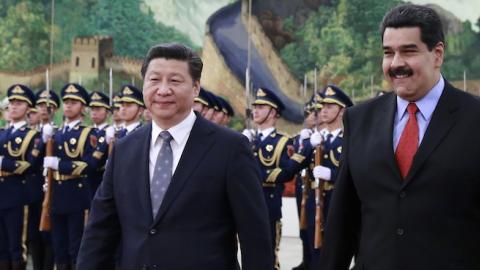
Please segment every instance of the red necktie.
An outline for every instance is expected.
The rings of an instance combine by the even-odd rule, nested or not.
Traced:
[[[402,133],[395,153],[395,157],[402,176],[404,178],[406,177],[410,169],[413,159],[418,148],[419,129],[416,117],[416,114],[419,110],[415,103],[410,103],[407,107],[409,118],[407,123]]]

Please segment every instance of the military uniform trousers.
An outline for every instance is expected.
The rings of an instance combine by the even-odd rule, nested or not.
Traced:
[[[15,175],[0,178],[0,258],[0,262],[4,261],[19,262],[23,261],[23,243],[22,238],[24,230],[24,206],[27,202],[26,198],[27,194],[26,185],[25,186],[26,181],[21,176]]]
[[[52,191],[51,218],[51,234],[56,264],[70,264],[75,262],[79,251],[81,240],[90,202],[90,193],[87,178],[82,177],[61,181],[53,180]]]
[[[301,229],[300,227],[299,231],[299,235],[302,242],[302,262],[308,265],[309,261],[311,260],[309,240],[307,233],[307,229]],[[298,217],[300,222],[301,205],[303,193],[302,182],[302,178],[299,174],[295,178],[295,193]]]
[[[27,235],[28,251],[32,258],[33,270],[53,270],[53,253],[50,232],[41,232],[39,229],[44,194],[43,189],[44,178],[40,170],[28,177],[27,183],[29,203],[28,204],[28,224]]]

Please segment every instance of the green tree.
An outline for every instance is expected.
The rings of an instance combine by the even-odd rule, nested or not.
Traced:
[[[43,8],[41,4],[35,4],[28,2],[22,2],[8,8],[6,15],[0,22],[0,69],[5,70],[29,70],[43,64],[48,63],[49,56],[48,52],[49,40],[49,27],[42,14]]]

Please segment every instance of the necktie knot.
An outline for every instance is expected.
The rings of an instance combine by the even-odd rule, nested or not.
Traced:
[[[170,142],[173,138],[171,134],[167,131],[163,131],[161,132],[160,132],[159,136],[161,137],[164,142]]]
[[[409,115],[415,115],[419,110],[416,104],[412,102],[413,103],[409,103],[407,107],[407,112],[408,110]]]

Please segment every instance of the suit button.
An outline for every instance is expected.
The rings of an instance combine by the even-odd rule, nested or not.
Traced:
[[[405,233],[404,229],[402,228],[397,228],[396,233],[398,236],[403,236]]]
[[[399,194],[399,197],[402,199],[406,197],[406,192],[405,191],[401,191]]]
[[[152,235],[156,234],[157,230],[156,232],[156,229],[151,229],[150,231],[150,235]]]
[[[270,198],[274,198],[274,194],[270,194]]]

